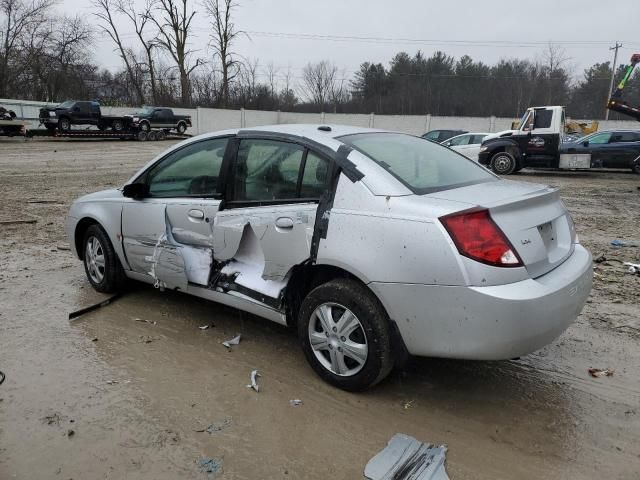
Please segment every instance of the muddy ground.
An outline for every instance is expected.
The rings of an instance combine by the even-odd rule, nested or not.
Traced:
[[[123,183],[139,167],[170,145],[166,142],[1,141],[0,146],[0,221],[33,219],[36,223],[0,226],[0,368],[7,376],[0,388],[0,479],[164,479],[211,478],[196,463],[205,457],[218,459],[220,478],[360,479],[365,464],[397,431],[449,447],[447,467],[451,479],[640,479],[640,277],[628,274],[620,261],[640,262],[640,248],[611,248],[612,239],[640,240],[640,177],[627,172],[554,173],[526,172],[516,176],[521,180],[557,185],[576,222],[580,238],[596,257],[604,254],[608,261],[597,264],[593,293],[578,321],[553,344],[521,360],[502,362],[468,362],[418,358],[367,394],[348,394],[320,382],[307,365],[293,334],[283,327],[204,301],[139,285],[114,304],[69,322],[68,313],[104,297],[91,290],[80,262],[71,256],[63,230],[64,216],[71,201],[79,195]],[[262,372],[260,394],[246,388],[252,369]],[[591,378],[586,370],[592,367],[616,369],[612,377]],[[240,332],[242,343],[229,351],[220,343]],[[302,406],[290,406],[290,399],[303,399]],[[198,431],[213,425],[212,433]]]

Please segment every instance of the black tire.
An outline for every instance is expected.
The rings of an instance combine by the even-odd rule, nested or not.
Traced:
[[[186,132],[187,128],[187,126],[185,122],[179,122],[176,128],[177,133],[182,135],[183,134]]]
[[[70,131],[71,127],[71,123],[69,119],[65,117],[63,117],[58,120],[58,130],[62,132],[66,132]]]
[[[140,130],[144,132],[148,132],[151,130],[149,122],[145,121],[142,121],[139,126]]]
[[[149,131],[147,134],[147,140],[150,141],[155,141],[158,139],[157,132],[155,131]]]
[[[363,391],[375,385],[388,375],[394,364],[390,326],[388,315],[374,294],[366,287],[355,280],[347,279],[337,279],[319,286],[310,292],[302,303],[297,322],[299,340],[307,360],[315,372],[325,381],[341,389],[349,391]],[[325,335],[314,328],[321,322],[315,314],[317,308],[329,305],[337,310],[338,315],[346,309],[353,313],[359,323],[358,327],[341,338],[342,340],[354,341],[367,347],[366,359],[361,366],[348,355],[341,353],[343,365],[348,368],[354,367],[354,372],[341,375],[335,373],[318,358],[316,352],[324,358],[324,363],[331,363],[331,353],[344,352],[342,348],[346,343],[338,342],[341,332],[333,328],[332,338],[326,335],[326,347],[335,351],[314,349],[311,344],[311,331],[320,336]]]
[[[138,141],[146,141],[147,139],[147,132],[141,130],[141,131],[138,132],[136,137]]]
[[[105,126],[103,123],[98,123],[97,125],[97,129],[100,131],[104,131],[106,127]]]
[[[123,121],[118,119],[113,121],[111,127],[114,132],[120,132],[124,130],[124,123]]]
[[[165,131],[161,130],[157,132],[156,137],[157,140],[162,141],[166,139],[166,135]]]
[[[499,175],[507,175],[511,174],[515,170],[517,163],[514,157],[510,153],[504,152],[499,152],[492,156],[490,165],[493,172]]]
[[[82,257],[86,275],[93,288],[99,292],[106,293],[112,293],[121,290],[127,280],[121,264],[105,231],[99,225],[94,224],[87,229],[84,235],[82,245]],[[96,244],[92,242],[98,242],[99,247],[94,249],[95,255],[92,259],[87,250]],[[99,256],[99,252],[103,259],[103,267],[95,260]]]
[[[637,174],[640,174],[640,158],[639,158],[635,160],[632,166],[632,171]]]

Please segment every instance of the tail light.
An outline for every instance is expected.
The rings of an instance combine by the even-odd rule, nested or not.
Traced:
[[[486,209],[472,209],[445,216],[439,219],[451,237],[460,254],[476,261],[498,267],[517,267],[524,266],[516,251],[504,234],[495,223]]]

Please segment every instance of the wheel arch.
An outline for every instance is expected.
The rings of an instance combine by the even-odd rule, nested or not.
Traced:
[[[284,296],[287,326],[296,327],[296,319],[303,301],[307,294],[316,287],[334,280],[343,278],[352,280],[357,282],[372,293],[387,316],[392,337],[392,347],[394,352],[396,365],[402,366],[409,357],[408,351],[395,321],[391,316],[381,297],[373,290],[361,272],[353,272],[341,266],[326,263],[322,264],[313,264],[309,261],[293,267]]]
[[[105,232],[121,264],[125,270],[130,270],[123,247],[121,232],[121,206],[116,207],[112,204],[103,207],[93,208],[89,211],[81,211],[77,217],[78,219],[74,226],[68,229],[69,240],[72,241],[78,258],[83,260],[83,254],[82,243],[85,233],[90,226],[95,224],[101,227]]]

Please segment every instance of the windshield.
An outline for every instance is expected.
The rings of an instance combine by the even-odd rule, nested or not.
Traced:
[[[64,109],[72,107],[76,102],[72,100],[68,100],[58,105],[56,108],[62,108]]]
[[[411,135],[395,133],[367,133],[340,137],[341,141],[366,155],[387,170],[416,194],[425,194],[473,184],[497,180],[498,179],[484,168],[463,156],[438,144]]]
[[[136,112],[136,114],[143,115],[148,115],[152,113],[154,109],[154,107],[150,107],[144,106],[146,107],[142,107],[142,109]]]

